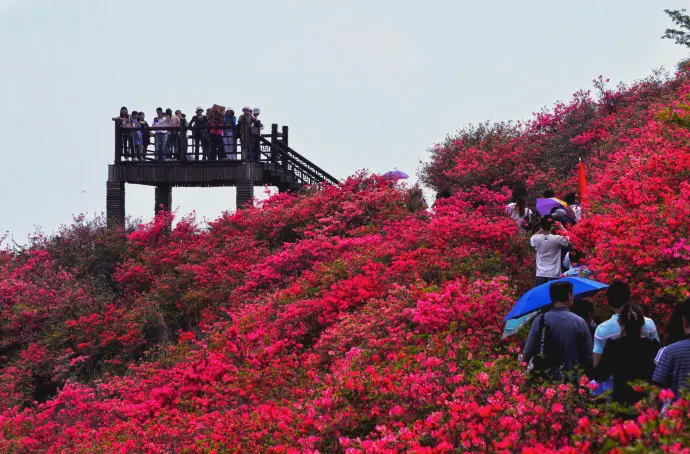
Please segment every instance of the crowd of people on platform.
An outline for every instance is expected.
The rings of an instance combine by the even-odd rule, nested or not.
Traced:
[[[550,284],[549,291],[552,303],[547,310],[534,318],[523,353],[523,359],[529,364],[528,369],[551,380],[562,381],[578,380],[582,372],[596,381],[591,383],[593,389],[611,389],[610,399],[629,408],[644,397],[644,393],[630,382],[640,381],[655,384],[672,392],[677,399],[682,389],[690,389],[690,298],[677,303],[667,329],[663,347],[654,321],[644,315],[643,309],[631,300],[631,290],[627,284],[617,280],[608,285],[606,296],[612,314],[611,318],[597,325],[593,319],[593,305],[590,299],[574,299],[573,283],[562,280]],[[516,221],[522,231],[532,233],[530,244],[536,251],[536,272],[535,287],[563,277],[583,277],[594,279],[596,274],[585,264],[586,259],[581,251],[573,250],[568,237],[568,229],[582,219],[582,211],[573,193],[556,200],[552,191],[546,191],[542,196],[564,203],[548,213],[538,214],[527,205],[525,196],[518,188],[506,210],[507,214]]]
[[[158,106],[153,122],[149,125],[143,111],[134,111],[130,113],[126,107],[121,107],[119,116],[112,119],[121,127],[123,157],[138,161],[146,160],[153,137],[154,159],[159,161],[170,160],[237,160],[244,156],[250,161],[258,161],[260,153],[260,133],[264,127],[259,117],[261,109],[245,106],[239,118],[235,116],[235,111],[216,104],[207,109],[196,107],[194,116],[189,120],[181,110],[163,109]],[[241,146],[240,150],[236,147],[239,138]]]

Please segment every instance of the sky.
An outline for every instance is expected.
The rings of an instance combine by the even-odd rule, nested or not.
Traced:
[[[569,98],[576,90],[592,88],[592,80],[602,74],[614,84],[634,81],[663,66],[672,71],[688,50],[660,37],[671,23],[662,9],[681,9],[687,1],[597,0],[561,1],[546,0],[346,1],[301,0],[206,1],[0,0],[0,235],[22,244],[37,228],[49,234],[81,212],[91,217],[104,212],[107,165],[113,162],[113,122],[121,106],[145,112],[150,122],[157,106],[177,108],[191,116],[194,108],[218,103],[238,110],[245,105],[261,108],[263,124],[289,125],[291,147],[339,179],[363,169],[378,173],[398,168],[413,176],[432,145],[470,123],[526,119],[541,108]],[[174,188],[172,205],[180,216],[194,211],[200,220],[217,218],[225,210],[234,210],[234,188]],[[154,204],[152,187],[126,185],[127,214],[146,220],[152,217]]]

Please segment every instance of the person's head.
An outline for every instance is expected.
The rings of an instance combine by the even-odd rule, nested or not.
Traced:
[[[686,336],[690,336],[690,297],[682,302],[681,310],[681,314],[683,318],[683,329]]]
[[[583,254],[577,250],[574,249],[569,252],[569,256],[570,262],[572,266],[576,266],[581,264],[580,262],[585,259],[584,254]]]
[[[526,201],[524,197],[518,197],[515,202],[516,203],[516,207],[520,215],[524,215],[524,213],[527,207],[527,205]]]
[[[644,314],[641,307],[633,303],[629,303],[622,306],[619,316],[618,322],[621,328],[621,334],[625,336],[637,338],[641,337],[641,331],[644,324]]]
[[[571,192],[563,196],[562,200],[571,205],[576,203],[576,194]]]
[[[579,316],[589,323],[591,319],[591,314],[593,310],[593,305],[591,300],[587,299],[579,299],[575,300],[570,310],[572,312]]]
[[[527,196],[527,190],[524,185],[525,184],[519,183],[518,183],[513,186],[512,191],[511,198],[511,202],[517,202],[518,198],[523,198]]]
[[[555,194],[553,190],[548,190],[548,189],[543,192],[543,197],[546,198],[551,198],[555,197]]]
[[[607,290],[606,296],[608,303],[614,311],[620,310],[623,306],[629,302],[631,296],[631,292],[629,287],[626,283],[619,280],[614,280],[610,285]]]
[[[204,112],[203,108],[202,107],[198,107],[195,109],[196,115],[197,117],[201,118]]]
[[[144,121],[145,120],[145,116],[144,112],[139,112],[138,120],[140,121]]]
[[[549,288],[549,293],[553,304],[557,304],[559,303],[568,307],[571,307],[573,304],[573,287],[572,283],[565,281],[559,281],[551,284]]]
[[[182,114],[181,109],[180,111],[179,109],[175,111],[175,115],[181,118],[182,116]]]
[[[540,222],[540,226],[543,231],[547,232],[551,232],[553,228],[553,219],[549,216],[545,216],[541,218]]]
[[[252,111],[253,115],[258,117],[259,116],[261,112],[259,108],[254,108]]]
[[[234,110],[228,110],[228,112],[230,116],[230,117],[234,117],[235,115],[235,114]]]
[[[171,117],[173,113],[171,108],[167,108],[165,111],[165,113],[167,117]]]
[[[120,110],[120,117],[122,118],[126,118],[128,115],[128,110],[124,105]]]
[[[250,114],[251,112],[251,111],[250,107],[246,106],[244,108],[243,106],[242,112],[245,114]]]
[[[211,111],[210,107],[209,109],[208,107],[206,110],[206,115],[209,116]]]
[[[666,329],[665,346],[682,340],[687,336],[685,331],[683,322],[684,318],[683,314],[690,306],[690,298],[686,299],[686,300],[679,302],[674,306],[673,311],[666,325]],[[659,305],[676,303],[669,298],[662,298],[661,300],[655,301],[655,304]]]
[[[163,116],[163,109],[160,107],[159,107],[156,109],[156,113],[159,118]]]
[[[137,111],[133,111],[132,110],[131,117],[133,120],[137,120],[138,118],[139,113]]]

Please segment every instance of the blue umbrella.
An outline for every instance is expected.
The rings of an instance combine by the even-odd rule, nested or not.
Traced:
[[[381,176],[385,178],[391,180],[395,180],[406,179],[409,177],[406,173],[399,170],[395,170],[387,172]]]
[[[505,321],[523,316],[548,306],[552,303],[548,288],[555,282],[569,282],[573,284],[574,298],[585,298],[591,296],[608,287],[608,285],[590,279],[575,277],[567,277],[552,281],[531,289],[522,295],[510,312],[504,318]]]

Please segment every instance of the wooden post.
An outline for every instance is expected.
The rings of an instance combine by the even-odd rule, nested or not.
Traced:
[[[107,225],[110,227],[124,227],[125,221],[125,186],[124,182],[111,181],[107,181],[106,188],[106,207]]]
[[[231,159],[237,159],[242,160],[241,154],[238,158],[237,148],[238,142],[239,129],[236,124],[233,128],[232,144],[232,148],[233,158]]]
[[[121,124],[119,121],[115,121],[115,163],[120,163],[122,156],[122,149],[123,143],[122,139]]]
[[[282,141],[286,146],[290,145],[288,143],[288,126],[282,126]]]
[[[236,201],[237,209],[241,209],[246,207],[249,202],[252,202],[254,196],[253,189],[253,181],[246,179],[242,180],[238,180],[236,188],[237,192],[236,197]]]
[[[155,201],[154,212],[157,216],[157,214],[162,211],[170,212],[172,204],[172,187],[169,185],[159,185],[155,187]]]
[[[278,125],[274,123],[271,126],[271,139],[270,162],[276,164],[278,155]]]

